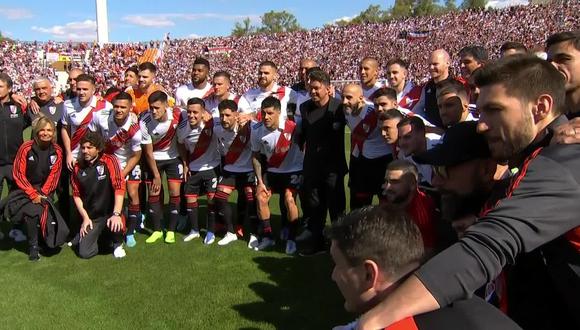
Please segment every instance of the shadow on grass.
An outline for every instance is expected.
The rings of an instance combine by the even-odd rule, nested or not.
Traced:
[[[350,316],[343,310],[343,300],[338,290],[330,277],[333,264],[328,254],[308,258],[294,257],[277,258],[273,257],[257,257],[253,259],[261,270],[269,274],[269,279],[274,283],[258,282],[248,285],[263,301],[232,306],[243,317],[251,321],[268,323],[277,329],[330,329],[335,325],[347,323]]]

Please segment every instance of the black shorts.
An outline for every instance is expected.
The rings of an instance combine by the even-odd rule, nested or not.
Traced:
[[[388,155],[374,159],[370,159],[363,157],[351,157],[349,168],[349,186],[352,191],[376,194],[381,194],[387,165],[392,161],[392,155]]]
[[[256,184],[256,179],[255,175],[253,171],[249,172],[230,172],[223,169],[218,181],[218,186],[222,186],[227,187],[234,190],[242,191],[246,187],[254,187]]]
[[[218,168],[196,172],[190,171],[189,176],[184,188],[185,196],[199,196],[200,194],[204,194],[215,193],[217,187],[218,177]]]
[[[264,183],[267,188],[273,192],[279,194],[284,193],[287,189],[293,192],[298,192],[301,187],[303,179],[301,170],[296,172],[283,173],[279,173],[267,172],[264,176]]]
[[[176,181],[183,182],[183,175],[184,171],[182,161],[178,158],[167,160],[156,160],[157,168],[161,176],[165,172],[168,181]],[[143,176],[145,182],[150,183],[153,179],[153,175],[148,166],[145,165],[142,172]]]

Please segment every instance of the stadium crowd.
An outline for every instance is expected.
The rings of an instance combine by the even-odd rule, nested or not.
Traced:
[[[357,321],[337,329],[379,329],[394,323],[405,329],[556,329],[580,327],[578,296],[580,292],[580,157],[580,89],[580,31],[568,31],[547,14],[576,29],[577,3],[544,5],[498,11],[466,11],[433,18],[413,18],[388,24],[339,27],[281,35],[210,39],[233,49],[230,56],[200,56],[205,40],[169,40],[164,47],[164,58],[159,67],[149,61],[134,65],[134,57],[146,49],[146,45],[112,45],[92,49],[91,62],[69,71],[68,90],[56,93],[50,72],[26,62],[28,44],[1,45],[16,62],[4,62],[0,78],[0,182],[6,180],[10,193],[0,204],[0,212],[12,222],[9,238],[28,242],[30,261],[39,261],[41,253],[68,243],[80,257],[87,259],[105,251],[120,259],[137,243],[136,230],[149,234],[145,244],[175,244],[182,231],[184,244],[196,239],[223,246],[244,238],[250,250],[265,251],[282,242],[286,254],[308,256],[329,251],[335,265],[332,276],[345,299],[345,309],[362,315]],[[429,37],[405,51],[371,35],[394,35],[407,28],[432,31]],[[273,234],[270,201],[272,194],[280,194],[281,230]],[[346,215],[345,177],[348,173],[350,213]],[[492,39],[484,39],[482,25],[497,30]],[[206,196],[207,213],[200,213],[200,196]],[[338,89],[331,80],[353,80]],[[31,139],[24,142],[23,131],[31,125]],[[234,207],[228,200],[235,189],[239,193]],[[350,146],[348,165],[345,155],[345,138]],[[70,184],[75,212],[70,213]],[[30,88],[33,96],[18,94]],[[21,76],[26,72],[30,87]],[[378,198],[380,206],[369,206]]]

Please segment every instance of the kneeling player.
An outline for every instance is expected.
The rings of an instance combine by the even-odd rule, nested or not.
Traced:
[[[190,233],[183,240],[187,242],[199,236],[198,209],[198,198],[201,192],[207,194],[208,205],[207,222],[207,233],[203,244],[212,244],[215,239],[215,213],[213,207],[213,199],[217,183],[217,173],[220,162],[220,158],[217,146],[217,140],[213,132],[215,121],[209,114],[206,121],[203,117],[206,113],[204,100],[197,98],[192,98],[187,101],[187,121],[182,121],[178,128],[177,135],[179,151],[184,162],[183,166],[187,168],[185,172],[186,180],[185,193],[188,217],[191,227]]]
[[[293,254],[296,250],[295,237],[298,221],[298,210],[295,200],[302,178],[303,153],[295,142],[295,123],[281,117],[281,102],[275,97],[271,96],[262,100],[262,122],[255,125],[251,134],[251,139],[253,156],[252,161],[258,183],[257,188],[258,217],[262,220],[262,239],[256,250],[262,250],[274,245],[271,232],[269,202],[272,192],[280,194],[280,198],[283,199],[288,211],[289,229],[288,240],[286,246],[286,254]],[[261,159],[263,155],[267,161],[267,172],[262,177],[262,170]]]
[[[232,210],[228,199],[233,190],[237,190],[239,194],[243,194],[246,202],[243,220],[238,213],[238,226],[253,218],[251,214],[255,215],[256,209],[254,197],[256,180],[251,161],[252,155],[250,143],[251,131],[251,122],[246,122],[243,126],[238,123],[239,116],[238,107],[234,100],[223,100],[218,104],[221,126],[215,127],[214,132],[218,139],[218,145],[221,154],[224,158],[222,166],[223,170],[218,182],[217,191],[214,199],[217,211],[222,214],[227,228],[227,232],[224,238],[217,243],[221,245],[225,245],[237,240],[237,236],[234,232],[232,217]],[[259,244],[256,237],[251,233],[248,248],[255,248]],[[252,233],[256,233],[255,223],[251,223]]]
[[[93,257],[99,252],[98,241],[104,230],[109,235],[113,245],[113,257],[122,259],[126,254],[122,245],[124,225],[121,215],[125,191],[125,185],[117,159],[113,156],[103,153],[105,146],[105,142],[102,136],[94,132],[87,132],[80,141],[81,156],[74,167],[72,179],[73,199],[82,221],[78,251],[80,257],[86,259]]]

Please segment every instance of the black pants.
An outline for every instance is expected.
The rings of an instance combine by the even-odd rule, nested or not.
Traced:
[[[98,254],[99,250],[99,240],[106,241],[102,238],[104,238],[113,242],[113,247],[119,246],[123,241],[123,235],[122,231],[114,233],[110,231],[106,224],[108,218],[99,218],[92,221],[94,227],[89,231],[87,235],[80,239],[78,247],[79,247],[78,253],[81,258],[86,259],[93,257]],[[107,237],[101,237],[102,234],[107,235]]]
[[[23,220],[25,223],[27,230],[27,234],[28,242],[30,247],[38,247],[39,241],[39,235],[40,219],[43,212],[43,204],[37,204],[29,203],[24,206],[25,210],[23,216]]]
[[[12,164],[8,164],[4,165],[0,165],[0,197],[2,196],[3,188],[3,181],[6,180],[9,191],[14,187],[14,182],[12,174],[13,166]]]
[[[307,228],[313,233],[315,240],[323,241],[323,232],[326,222],[327,212],[329,213],[332,222],[336,221],[345,211],[346,202],[345,198],[344,179],[344,175],[336,173],[319,173],[315,175],[309,175],[305,172],[303,193],[305,205],[308,210]]]
[[[70,206],[71,202],[70,185],[70,173],[67,167],[62,167],[61,173],[57,187],[56,191],[57,199],[58,197],[57,207],[60,213],[65,220],[69,228],[71,228],[71,232],[79,226],[74,224],[74,220],[71,214]]]

